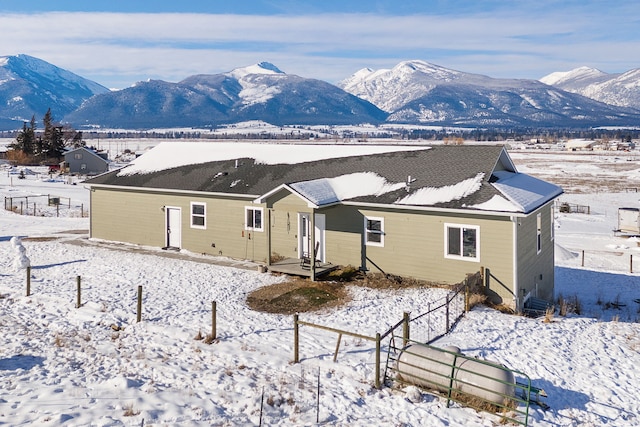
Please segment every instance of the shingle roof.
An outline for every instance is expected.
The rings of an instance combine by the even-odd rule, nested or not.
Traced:
[[[269,164],[257,163],[251,158],[217,161],[178,167],[150,173],[126,175],[115,171],[84,181],[91,185],[99,185],[192,191],[257,197],[268,193],[282,185],[296,185],[302,197],[312,197],[305,194],[305,188],[312,188],[299,183],[313,182],[315,188],[322,184],[313,181],[360,173],[374,173],[396,187],[388,187],[386,192],[357,194],[339,202],[357,202],[390,205],[425,188],[439,189],[474,180],[479,181],[479,188],[459,199],[419,203],[413,205],[457,209],[477,209],[473,207],[488,202],[496,196],[503,197],[504,190],[500,190],[490,183],[493,171],[505,168],[513,173],[512,165],[501,163],[505,153],[502,146],[473,145],[451,146],[442,145],[429,148],[417,147],[415,151],[406,151],[328,159],[292,164]],[[554,197],[552,192],[537,197],[538,206]],[[410,185],[397,185],[407,182],[409,176],[412,181]],[[512,211],[523,211],[520,205]]]

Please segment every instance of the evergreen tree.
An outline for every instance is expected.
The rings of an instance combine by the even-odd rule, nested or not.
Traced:
[[[72,139],[70,144],[67,144],[74,148],[76,148],[85,147],[86,145],[85,141],[83,139],[83,135],[82,131],[76,131],[78,132],[73,131],[75,132]]]
[[[42,149],[40,153],[36,153],[45,158],[55,158],[59,160],[61,158],[64,151],[64,145],[62,128],[63,127],[56,123],[55,124],[50,107],[45,115],[44,114],[43,121],[44,129],[42,137]]]
[[[35,117],[33,115],[28,128],[26,122],[23,123],[23,128],[18,134],[14,143],[9,147],[17,151],[20,151],[27,155],[33,155],[36,149],[35,124]]]

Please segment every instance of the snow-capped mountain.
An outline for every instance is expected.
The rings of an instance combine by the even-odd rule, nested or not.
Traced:
[[[423,96],[440,84],[457,80],[465,74],[423,61],[403,61],[391,69],[383,69],[375,71],[368,68],[360,70],[348,78],[337,84],[346,91],[371,102],[383,110],[391,113],[399,109],[408,103]]]
[[[449,69],[420,60],[402,62],[390,69],[376,70],[363,68],[336,86],[323,81],[287,74],[268,61],[217,74],[197,74],[175,83],[158,80],[139,82],[127,89],[111,92],[107,88],[43,61],[26,55],[0,57],[0,129],[17,129],[34,114],[38,120],[50,107],[55,118],[79,127],[83,125],[135,129],[178,127],[204,127],[258,120],[278,125],[291,124],[351,124],[391,122],[398,123],[475,127],[574,127],[638,125],[640,121],[640,69],[621,74],[608,74],[598,70],[584,67],[568,72],[551,74],[540,80],[499,79]]]
[[[604,103],[619,106],[640,109],[640,68],[631,70],[624,73],[606,73],[599,70],[587,67],[580,67],[567,72],[560,72],[552,73],[539,80],[545,83],[566,91],[579,94]]]
[[[640,117],[640,111],[605,104],[534,80],[512,79],[497,79],[481,75],[452,70],[422,61],[403,61],[391,69],[375,71],[368,69],[361,70],[338,84],[347,91],[371,102],[390,114],[386,121],[408,123],[477,126],[590,126],[608,124],[628,124],[637,123]]]
[[[141,82],[130,88],[97,96],[89,100],[77,110],[64,118],[68,121],[80,125],[97,125],[111,127],[147,128],[154,127],[212,126],[251,120],[262,120],[276,125],[291,124],[342,124],[375,123],[384,121],[387,114],[368,102],[350,94],[335,86],[323,81],[286,74],[272,64],[265,62],[236,69],[226,73],[211,75],[194,75],[176,83],[157,81]]]
[[[12,56],[0,56],[0,113],[0,118],[6,125],[11,123],[13,128],[22,126],[23,121],[30,120],[34,114],[38,121],[50,107],[54,117],[58,119],[79,107],[86,100],[94,95],[109,92],[109,90],[99,84],[81,77],[69,71],[62,69],[39,59],[23,54]]]

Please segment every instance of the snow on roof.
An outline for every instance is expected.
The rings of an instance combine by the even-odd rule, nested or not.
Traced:
[[[504,171],[496,171],[493,175],[499,179],[493,183],[494,187],[498,190],[512,203],[521,211],[527,213],[537,208],[547,201],[563,193],[561,188],[555,185],[522,173],[515,173]]]
[[[254,158],[256,163],[267,164],[293,164],[305,162],[344,157],[404,151],[426,150],[430,148],[422,146],[408,146],[348,145],[290,144],[223,142],[166,141],[158,145],[130,163],[131,164],[118,172],[118,176],[150,173],[182,166],[245,158]]]
[[[469,206],[469,207],[481,210],[495,211],[508,212],[517,212],[519,207],[505,198],[499,195],[494,195],[491,199],[483,203],[478,204]]]
[[[316,180],[294,183],[289,186],[317,206],[339,202],[363,196],[377,196],[402,189],[408,187],[406,182],[392,183],[388,182],[384,177],[372,172],[364,172],[344,175],[333,178],[324,178]],[[394,204],[405,205],[431,205],[458,200],[472,194],[480,189],[485,173],[479,173],[474,177],[453,185],[438,187],[425,187],[419,188],[411,194],[395,201]]]
[[[384,177],[372,172],[362,172],[339,176],[334,178],[324,178],[316,180],[295,183],[290,185],[293,189],[318,206],[334,203],[362,196],[373,195],[380,195],[403,188],[406,184],[404,182],[398,183],[389,183]]]
[[[456,184],[440,187],[424,187],[420,188],[411,194],[403,198],[397,200],[394,204],[409,205],[431,205],[439,203],[443,203],[461,199],[474,193],[480,189],[484,177],[484,173],[478,173],[475,177],[467,179]]]

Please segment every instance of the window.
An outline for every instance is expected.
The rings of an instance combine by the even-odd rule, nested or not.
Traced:
[[[245,207],[245,229],[250,230],[259,231],[263,231],[263,220],[262,222],[263,214],[263,208],[257,208]]]
[[[206,229],[206,204],[202,203],[195,202],[191,202],[191,228],[199,228]]]
[[[80,166],[80,170],[85,170],[87,169],[87,165],[84,163],[83,162]]]
[[[445,258],[458,259],[473,261],[479,261],[479,227],[475,226],[452,224],[445,224]]]
[[[384,219],[375,217],[364,217],[365,235],[365,244],[371,246],[384,246]]]
[[[83,154],[81,153],[75,153],[74,156],[75,159],[80,160],[83,158]]]
[[[537,253],[539,254],[541,251],[542,238],[541,233],[542,228],[541,225],[541,213],[538,213],[536,218],[537,230],[536,242],[537,246]]]

